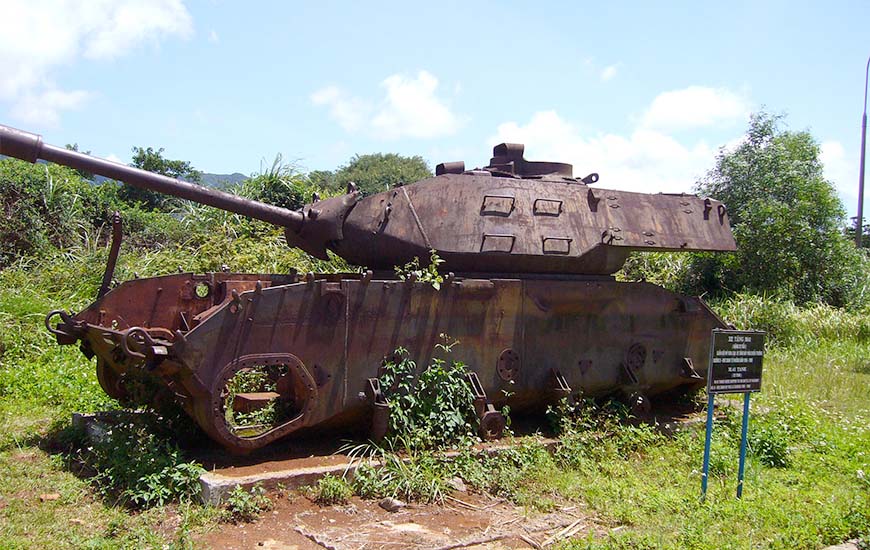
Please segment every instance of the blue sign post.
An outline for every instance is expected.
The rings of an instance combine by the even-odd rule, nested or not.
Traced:
[[[742,498],[750,406],[750,394],[761,390],[761,380],[765,332],[727,330],[713,329],[712,334],[710,363],[708,369],[707,391],[708,395],[706,432],[701,489],[701,500],[705,499],[708,483],[710,455],[713,423],[714,398],[717,393],[744,393],[744,400],[738,474],[737,499]]]

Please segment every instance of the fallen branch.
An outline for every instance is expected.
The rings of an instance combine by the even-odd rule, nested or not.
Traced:
[[[543,542],[541,546],[544,547],[548,546],[561,539],[570,536],[569,532],[575,532],[581,527],[580,525],[583,520],[579,519],[568,525],[560,531],[547,539]]]
[[[536,542],[536,541],[529,537],[525,535],[519,533],[518,537],[525,542],[537,550],[542,550],[542,545]]]
[[[462,506],[475,510],[482,510],[485,508],[472,504],[451,496],[447,495],[445,498],[454,502]]]

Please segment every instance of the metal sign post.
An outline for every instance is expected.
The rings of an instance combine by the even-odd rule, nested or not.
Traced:
[[[701,501],[705,498],[707,489],[713,421],[714,398],[717,393],[744,393],[744,400],[738,474],[737,499],[742,497],[750,403],[750,394],[761,390],[761,380],[765,333],[756,331],[743,331],[714,329],[712,333],[711,350],[707,386],[708,397],[706,433],[701,488]]]

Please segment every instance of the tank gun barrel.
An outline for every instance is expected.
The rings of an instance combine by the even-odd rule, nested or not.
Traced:
[[[13,128],[0,124],[0,154],[35,163],[39,159],[106,177],[138,187],[204,204],[260,220],[298,232],[303,225],[303,214],[242,197],[103,159],[43,143],[41,136]]]

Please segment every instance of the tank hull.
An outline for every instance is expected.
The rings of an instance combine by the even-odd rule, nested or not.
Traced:
[[[51,327],[61,344],[80,342],[85,355],[97,355],[98,378],[109,395],[124,400],[138,393],[133,387],[144,381],[163,390],[148,393],[150,400],[176,399],[211,437],[234,452],[257,449],[301,429],[327,426],[379,430],[377,380],[381,366],[401,346],[418,365],[428,365],[445,334],[458,341],[449,358],[463,362],[479,382],[481,414],[509,405],[512,411],[541,407],[573,394],[595,396],[616,393],[648,397],[678,388],[689,390],[700,386],[707,370],[710,330],[726,326],[699,298],[681,296],[651,284],[617,282],[609,277],[502,275],[495,277],[453,276],[437,290],[431,284],[375,277],[369,272],[363,275],[323,275],[291,276],[219,273],[201,275],[181,274],[124,282],[80,313]],[[271,399],[283,399],[292,405],[282,421],[265,429],[241,431],[228,420],[228,389],[238,372],[256,368],[279,369],[274,393],[240,393],[254,409]]]

